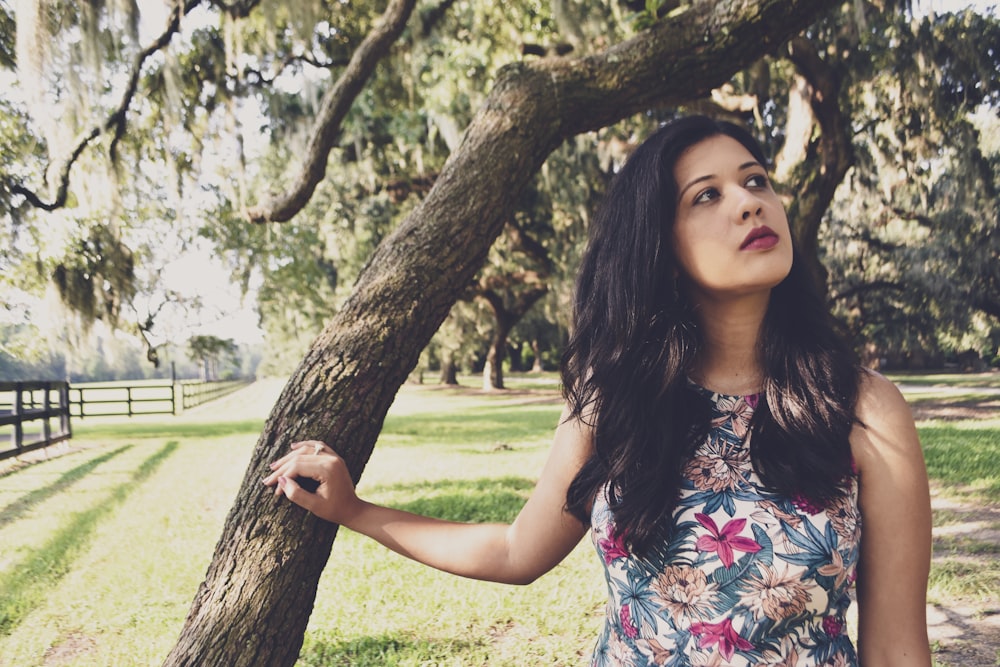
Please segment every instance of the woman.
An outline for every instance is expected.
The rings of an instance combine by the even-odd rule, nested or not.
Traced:
[[[593,226],[577,287],[574,333],[562,364],[567,403],[550,456],[526,505],[511,525],[452,523],[370,504],[357,497],[344,463],[323,442],[296,443],[263,482],[317,516],[356,530],[419,562],[463,577],[527,584],[559,563],[588,530],[606,569],[609,592],[605,626],[593,655],[593,665],[861,665],[865,667],[931,665],[924,616],[930,548],[929,494],[921,450],[908,407],[892,383],[860,368],[840,338],[795,253],[784,209],[769,182],[762,150],[744,129],[700,116],[666,124],[639,147],[617,177]],[[857,653],[843,626],[856,577],[859,621]],[[306,492],[294,480],[301,475],[320,482],[315,494]]]

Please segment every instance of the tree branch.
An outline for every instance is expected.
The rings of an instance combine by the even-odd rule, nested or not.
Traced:
[[[143,65],[146,59],[167,46],[173,37],[180,29],[180,19],[200,4],[202,0],[189,0],[175,4],[169,16],[166,28],[154,42],[145,48],[136,56],[129,81],[118,105],[103,123],[80,134],[74,142],[74,147],[68,159],[60,166],[56,194],[52,201],[46,202],[32,190],[21,184],[13,184],[10,189],[12,193],[21,195],[34,207],[47,211],[52,211],[65,206],[67,199],[71,168],[90,142],[110,130],[114,131],[109,151],[111,158],[115,159],[117,144],[124,135],[127,111],[136,92]]]
[[[549,253],[545,246],[525,231],[517,223],[515,219],[512,219],[507,222],[506,228],[509,234],[514,248],[519,250],[533,259],[541,265],[542,269],[543,278],[548,276],[553,270],[553,263]]]
[[[933,229],[934,225],[933,220],[927,215],[913,211],[903,209],[899,207],[893,207],[891,212],[900,218],[900,219],[917,223],[923,227]]]
[[[321,61],[313,55],[304,53],[299,55],[291,54],[287,55],[275,68],[270,77],[266,76],[262,71],[248,67],[244,68],[243,73],[244,79],[253,79],[252,86],[261,87],[273,85],[274,81],[290,66],[294,63],[305,63],[317,69],[332,69],[348,65],[350,61],[348,58],[341,58],[325,61]]]
[[[273,195],[245,211],[246,220],[257,223],[287,221],[303,208],[325,175],[328,156],[334,145],[342,123],[355,99],[370,77],[379,61],[389,50],[402,31],[416,4],[416,0],[391,0],[380,20],[355,51],[340,78],[324,96],[306,150],[302,165],[291,186],[283,192]]]
[[[884,280],[878,280],[857,285],[841,292],[834,293],[831,297],[832,302],[844,301],[851,298],[877,291],[884,291],[903,292],[907,286],[897,282]]]

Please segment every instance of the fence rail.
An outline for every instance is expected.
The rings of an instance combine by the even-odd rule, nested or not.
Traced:
[[[56,443],[71,437],[69,398],[69,385],[65,382],[43,382],[0,382],[0,449],[0,460],[24,454]],[[52,427],[56,420],[56,428]]]
[[[113,383],[99,383],[71,386],[66,382],[0,382],[0,461],[71,438],[70,419],[110,416],[130,416],[164,414],[176,414],[231,393],[253,381],[249,379],[204,382],[200,381]],[[53,420],[58,420],[54,429]]]
[[[99,416],[129,416],[163,414],[178,414],[208,401],[222,397],[252,382],[253,378],[223,381],[203,381],[193,380],[125,384],[117,383],[70,386],[70,406],[72,415],[79,418]]]
[[[79,418],[102,416],[132,416],[150,414],[176,414],[175,385],[169,381],[165,383],[124,385],[118,384],[89,386],[85,385],[71,386],[69,390],[69,403],[72,417]]]
[[[235,391],[253,381],[251,378],[225,381],[203,382],[185,382],[179,383],[181,390],[181,399],[182,409],[186,410],[212,400],[219,398]]]

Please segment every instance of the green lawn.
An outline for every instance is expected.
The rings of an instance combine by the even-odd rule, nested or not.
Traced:
[[[260,383],[179,417],[86,420],[75,423],[71,452],[0,475],[0,665],[159,665],[172,646],[209,561],[263,421],[281,383]],[[299,665],[578,665],[585,662],[600,626],[605,594],[601,566],[585,540],[562,565],[527,588],[465,581],[418,566],[350,532],[342,530],[321,584]],[[487,396],[474,391],[406,386],[397,398],[361,484],[361,492],[372,500],[458,520],[509,520],[517,513],[544,461],[559,412],[555,377],[550,375],[539,381],[530,376],[510,378],[514,391]],[[998,503],[1000,496],[1000,420],[920,423],[930,473],[939,492],[964,503]],[[996,545],[959,532],[939,541],[930,594],[935,601],[997,607],[1000,582]],[[966,520],[962,512],[937,512],[936,525],[949,526]],[[479,386],[476,379],[462,379],[469,387]]]

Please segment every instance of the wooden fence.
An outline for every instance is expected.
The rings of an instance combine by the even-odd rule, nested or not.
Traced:
[[[72,416],[80,418],[99,416],[128,416],[162,414],[177,414],[211,400],[227,395],[253,381],[249,378],[223,381],[209,381],[185,380],[173,382],[99,383],[71,386],[69,401]]]
[[[195,381],[180,382],[177,386],[181,387],[181,409],[186,410],[212,400],[219,398],[235,391],[253,381],[253,378],[222,381],[205,382]]]
[[[0,460],[23,454],[71,438],[69,399],[69,385],[65,382],[0,382]]]
[[[164,414],[177,414],[206,402],[222,397],[252,382],[251,379],[206,382],[198,381],[113,383],[95,383],[72,386],[65,382],[0,382],[0,460],[16,456],[71,438],[70,419],[109,416],[128,416]],[[51,423],[58,418],[57,429]]]
[[[101,416],[128,416],[160,414],[177,414],[178,407],[175,384],[168,382],[124,384],[116,382],[77,385],[69,387],[69,402],[72,418],[81,418]]]

